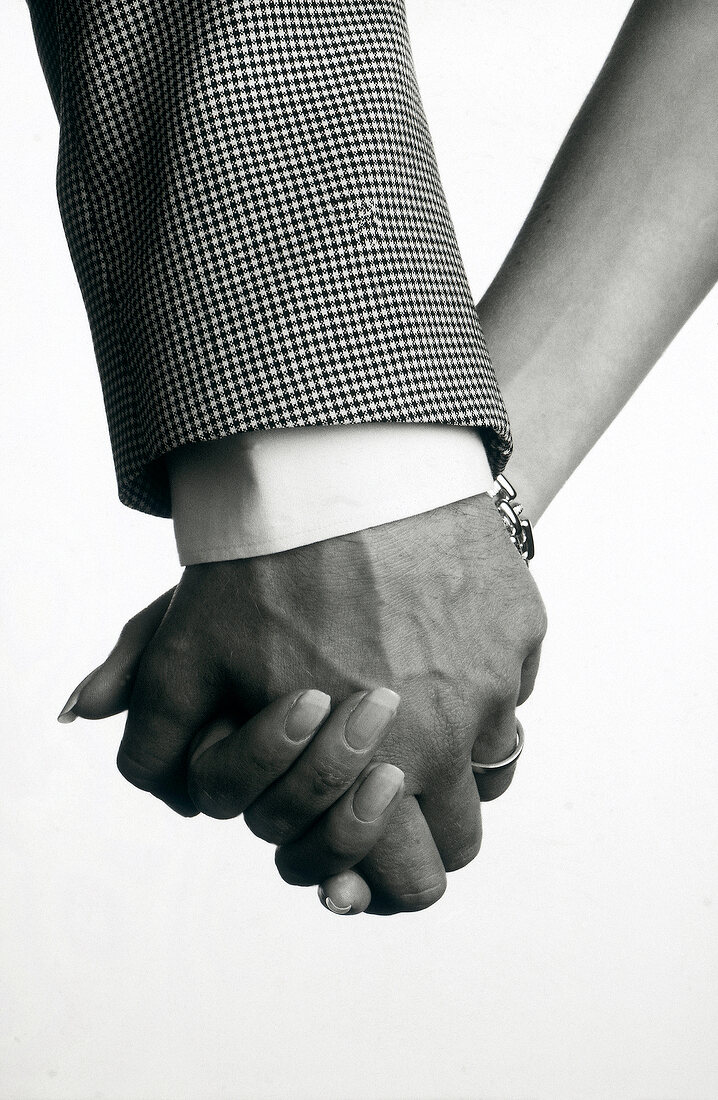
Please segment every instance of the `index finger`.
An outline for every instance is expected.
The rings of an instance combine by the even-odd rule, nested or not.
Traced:
[[[132,692],[127,719],[117,758],[118,769],[130,783],[153,794],[183,816],[193,816],[197,812],[187,792],[187,756],[194,738],[210,716],[216,712],[219,695],[218,686],[181,646],[172,641],[157,644],[156,637],[142,656],[137,677]]]

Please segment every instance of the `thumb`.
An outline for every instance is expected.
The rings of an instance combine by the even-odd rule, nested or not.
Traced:
[[[355,915],[365,912],[371,901],[371,892],[366,882],[356,870],[350,869],[337,874],[326,880],[318,887],[318,895],[321,902],[329,911],[338,915]]]
[[[138,667],[144,651],[160,625],[174,593],[172,588],[126,622],[116,644],[107,659],[80,682],[71,694],[58,717],[58,721],[64,724],[72,722],[77,716],[89,719],[99,719],[111,716],[127,709]]]

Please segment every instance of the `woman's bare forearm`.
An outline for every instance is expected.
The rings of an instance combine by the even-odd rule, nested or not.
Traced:
[[[712,0],[639,0],[633,6],[604,67],[558,153],[529,216],[497,276],[479,304],[479,312],[513,428],[516,449],[509,470],[532,514],[538,516],[584,457],[718,278],[718,5]]]

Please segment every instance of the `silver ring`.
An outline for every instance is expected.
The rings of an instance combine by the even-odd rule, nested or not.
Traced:
[[[514,763],[520,756],[524,746],[524,732],[521,723],[517,721],[516,726],[516,746],[510,755],[504,759],[496,763],[486,764],[479,763],[472,760],[471,763],[472,769],[475,774],[490,774],[505,768]]]

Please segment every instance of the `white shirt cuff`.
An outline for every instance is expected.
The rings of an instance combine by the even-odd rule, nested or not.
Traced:
[[[369,423],[365,424],[252,431],[209,442],[186,445],[166,455],[170,478],[175,535],[181,565],[271,554],[391,522],[492,490],[493,479],[480,434],[471,428],[432,424]]]

